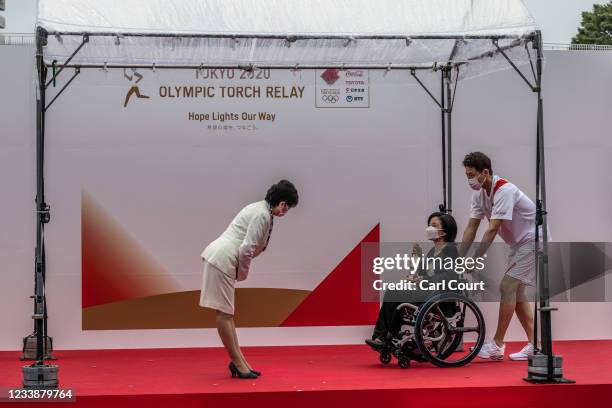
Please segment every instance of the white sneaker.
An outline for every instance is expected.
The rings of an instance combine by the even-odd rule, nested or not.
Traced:
[[[528,356],[532,355],[534,352],[534,347],[532,343],[528,343],[527,345],[522,348],[519,352],[509,354],[509,359],[514,360],[523,361],[528,359]]]
[[[494,341],[490,341],[485,343],[478,354],[478,357],[486,359],[496,360],[500,361],[504,359],[505,346],[499,347]]]

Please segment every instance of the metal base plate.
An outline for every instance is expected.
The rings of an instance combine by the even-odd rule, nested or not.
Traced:
[[[528,357],[528,376],[524,380],[531,383],[540,384],[552,384],[571,383],[575,383],[575,381],[563,377],[563,360],[562,356],[552,356],[553,372],[551,376],[549,376],[548,367],[548,355],[542,354],[535,354]]]
[[[23,353],[19,360],[24,361],[32,361],[36,360],[37,356],[36,350],[37,346],[37,338],[35,334],[31,334],[23,339],[23,347],[22,351]],[[53,350],[53,339],[48,336],[45,338],[46,344],[46,354],[44,357],[45,360],[57,360],[52,354]]]
[[[58,380],[58,365],[28,365],[22,367],[23,379],[23,388],[35,388],[39,389],[48,388],[57,388],[59,383]]]
[[[561,377],[560,378],[546,379],[529,378],[527,377],[528,378],[523,378],[524,381],[535,384],[573,384],[577,382],[574,380],[569,379]]]

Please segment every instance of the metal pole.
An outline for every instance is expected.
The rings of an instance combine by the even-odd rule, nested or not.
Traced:
[[[43,352],[43,359],[55,359],[52,355],[52,338],[47,335],[47,309],[44,285],[46,277],[45,250],[44,245],[44,224],[49,222],[49,206],[45,203],[44,190],[44,158],[46,103],[46,79],[48,72],[48,67],[44,62],[43,49],[47,41],[47,33],[39,28],[36,35],[36,57],[37,79],[38,83],[36,89],[36,197],[35,201],[37,222],[35,258],[35,268],[34,295],[30,298],[34,298],[34,329],[32,334],[23,339],[23,354],[20,360],[40,360],[39,352],[41,348]],[[40,345],[39,334],[42,334],[42,347]],[[40,325],[39,319],[43,321]]]
[[[44,226],[49,220],[49,208],[44,199],[44,152],[46,77],[48,72],[43,59],[43,48],[46,43],[47,35],[43,29],[38,28],[36,42],[36,60],[38,77],[37,114],[36,147],[36,181],[37,185],[36,202],[37,232],[35,254],[35,276],[34,311],[33,317],[35,326],[36,350],[35,362],[31,365],[22,367],[24,388],[54,388],[58,386],[57,373],[57,366],[45,364],[47,339],[46,328],[45,271]],[[27,337],[24,343],[24,348],[27,343]]]
[[[264,64],[257,65],[245,63],[221,64],[213,64],[205,63],[183,65],[149,64],[120,64],[74,63],[67,64],[57,64],[56,67],[65,68],[94,69],[121,69],[125,68],[144,69],[176,69],[201,70],[209,68],[212,69],[239,69],[247,71],[260,70],[266,69],[271,70],[301,70],[324,69],[334,68],[343,70],[350,69],[373,70],[383,70],[387,71],[392,70],[429,71],[434,69],[435,65],[425,66],[416,66],[409,64],[396,63],[392,64],[335,63],[331,64],[301,64],[297,63],[268,65]]]
[[[536,209],[535,236],[535,259],[536,273],[535,280],[536,290],[534,302],[534,352],[537,353],[540,351],[538,346],[539,316],[540,286],[541,279],[540,275],[541,267],[539,266],[540,256],[540,228],[541,220],[540,216],[541,210],[541,203],[539,198],[540,190],[540,136],[540,110],[542,105],[540,96],[538,94],[537,122],[536,135]],[[536,77],[536,82],[539,82],[537,75]]]
[[[539,166],[538,171],[540,175],[540,185],[538,201],[540,201],[542,229],[542,253],[540,259],[539,266],[541,270],[540,294],[542,350],[543,354],[547,355],[547,375],[549,380],[554,379],[554,373],[552,347],[551,312],[549,298],[548,259],[547,226],[546,207],[545,166],[543,125],[543,101],[541,93],[542,60],[541,55],[541,37],[538,45],[536,66],[538,79],[538,128]]]
[[[441,106],[441,126],[442,148],[442,170],[443,192],[443,203],[440,209],[442,212],[446,212],[448,207],[447,196],[447,166],[446,143],[446,109],[445,86],[444,82],[445,78],[444,69],[441,72],[441,96],[440,100]]]
[[[538,161],[539,167],[537,170],[540,176],[538,181],[540,185],[538,197],[541,217],[542,239],[542,251],[538,265],[540,269],[540,298],[541,320],[542,351],[547,357],[547,376],[549,380],[553,380],[554,376],[554,371],[552,347],[551,313],[549,297],[548,258],[548,241],[546,207],[545,161],[544,146],[543,111],[543,102],[541,89],[542,63],[541,37],[538,37],[538,43],[537,58],[536,65],[538,81],[537,89],[538,103],[538,115],[537,119],[538,125],[537,133],[538,141]]]
[[[236,40],[237,39],[259,39],[284,40],[288,42],[294,42],[300,40],[376,40],[381,39],[394,40],[432,40],[441,39],[445,40],[450,39],[464,40],[469,39],[512,39],[516,40],[527,37],[520,35],[413,35],[384,34],[378,35],[366,34],[362,35],[356,34],[293,34],[289,33],[277,34],[267,34],[249,33],[243,34],[211,32],[207,33],[183,33],[177,34],[171,33],[149,32],[115,32],[109,31],[105,32],[71,31],[49,31],[48,36],[79,36],[88,35],[94,37],[116,37],[120,38],[127,37],[169,38],[219,38]]]
[[[548,241],[545,172],[545,157],[542,90],[542,66],[543,54],[541,34],[538,30],[535,40],[537,49],[536,74],[537,85],[534,90],[537,94],[538,100],[537,124],[536,173],[536,220],[535,224],[536,272],[538,279],[538,285],[539,305],[542,349],[537,353],[529,357],[527,381],[543,383],[570,383],[575,381],[563,378],[561,356],[553,356],[551,312],[557,309],[550,307],[548,267]],[[541,225],[542,241],[540,246],[540,235],[538,230]],[[537,335],[537,328],[534,324],[534,331]]]
[[[44,239],[43,235],[44,225],[42,221],[42,214],[44,210],[44,184],[43,169],[45,114],[44,106],[45,102],[45,84],[47,69],[43,60],[43,46],[45,39],[44,33],[39,29],[37,33],[37,69],[39,78],[38,87],[39,95],[37,99],[37,124],[36,157],[37,191],[36,198],[37,220],[37,237],[35,254],[35,331],[37,340],[36,355],[37,364],[43,364],[44,360],[44,321],[42,317],[44,316],[44,307],[43,303],[44,291],[44,270],[43,243]]]
[[[447,207],[446,209],[449,214],[452,214],[452,115],[453,95],[451,91],[451,79],[452,67],[445,68],[446,76],[446,86],[447,108],[447,177],[448,181],[447,194]]]

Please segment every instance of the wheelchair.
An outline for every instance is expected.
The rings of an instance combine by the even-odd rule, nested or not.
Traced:
[[[410,367],[411,361],[424,362],[429,362],[439,367],[461,367],[472,361],[478,354],[484,342],[485,334],[485,323],[482,313],[476,304],[464,294],[455,292],[447,292],[434,295],[421,304],[403,303],[397,306],[396,312],[401,315],[401,326],[399,332],[393,337],[388,339],[380,350],[380,363],[389,364],[393,357],[397,358],[399,367],[404,368]],[[464,352],[456,351],[464,338],[475,345]]]

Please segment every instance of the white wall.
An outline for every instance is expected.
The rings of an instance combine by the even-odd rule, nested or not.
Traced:
[[[47,141],[47,199],[52,207],[52,221],[47,228],[49,326],[57,348],[177,347],[219,345],[214,330],[81,331],[80,231],[80,188],[85,183],[112,211],[171,270],[193,271],[198,261],[190,257],[222,229],[246,198],[260,194],[261,184],[281,173],[296,181],[302,191],[301,205],[275,231],[274,251],[256,262],[259,270],[288,272],[275,280],[277,287],[312,289],[374,223],[381,220],[382,241],[422,240],[424,216],[440,202],[439,111],[408,75],[393,72],[386,80],[372,73],[371,106],[368,110],[314,110],[310,99],[293,104],[256,106],[279,111],[282,121],[259,134],[265,138],[258,157],[270,156],[265,172],[231,172],[234,199],[210,204],[219,212],[207,230],[181,222],[182,244],[170,252],[166,246],[171,240],[160,226],[155,227],[135,216],[143,203],[153,203],[150,211],[172,212],[178,208],[188,217],[198,212],[198,205],[186,200],[202,192],[178,187],[169,191],[182,198],[177,201],[156,199],[156,180],[145,177],[145,169],[157,177],[173,176],[172,171],[154,166],[138,153],[139,143],[145,143],[145,151],[185,170],[185,160],[193,160],[226,142],[191,140],[189,134],[172,134],[174,116],[138,111],[126,118],[119,103],[107,103],[126,93],[120,70],[107,74],[84,72],[49,111]],[[612,217],[607,210],[612,202],[612,184],[606,181],[612,144],[609,116],[612,112],[612,53],[547,52],[545,71],[545,118],[549,221],[556,241],[612,241]],[[0,47],[0,121],[1,127],[0,184],[3,189],[0,211],[1,324],[0,349],[19,349],[21,337],[32,332],[31,301],[35,236],[34,198],[35,194],[34,151],[35,129],[33,48]],[[459,166],[464,153],[478,149],[491,154],[496,172],[510,179],[533,198],[535,186],[535,97],[512,70],[459,83],[454,116],[453,210],[461,229],[466,223],[470,191]],[[611,304],[563,304],[554,316],[554,334],[557,339],[612,338]],[[240,329],[242,344],[296,344],[360,342],[368,335],[368,327],[324,328]],[[193,156],[167,156],[169,134],[180,143],[193,143]],[[119,175],[139,183],[137,192],[124,189],[120,198],[113,186]],[[188,272],[179,278],[185,290],[198,289],[200,273]],[[271,274],[253,274],[246,283],[251,286],[270,286]],[[483,304],[491,333],[498,312],[495,304]],[[522,339],[518,324],[512,323],[508,339]],[[151,81],[159,84],[168,78],[158,71]],[[128,140],[120,129],[138,126]],[[202,175],[199,185],[212,187],[212,179]],[[209,193],[210,197],[227,190],[216,184]],[[272,160],[281,153],[291,153],[290,161]],[[145,167],[128,165],[137,157]],[[196,182],[191,174],[181,173],[180,177]],[[308,74],[296,81],[311,83]],[[307,256],[295,248],[311,248]],[[436,87],[437,78],[424,78]],[[248,163],[258,167],[257,156]],[[172,222],[189,220],[178,216]],[[347,167],[355,174],[347,178]]]

